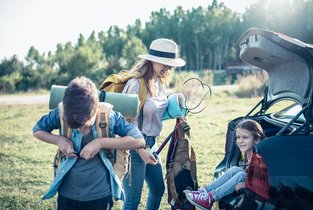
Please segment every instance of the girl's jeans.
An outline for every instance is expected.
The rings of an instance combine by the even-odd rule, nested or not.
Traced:
[[[163,175],[162,170],[161,159],[158,155],[158,165],[147,164],[147,166],[135,150],[131,150],[131,161],[130,168],[131,166],[130,174],[125,174],[123,181],[123,186],[125,195],[125,199],[123,207],[123,210],[137,210],[140,202],[143,185],[145,179],[149,190],[148,197],[146,205],[146,210],[155,210],[159,209],[160,204],[165,188],[163,180]],[[155,137],[148,136],[144,136],[146,141],[146,145],[150,147],[152,152],[157,150],[157,146],[155,143]]]
[[[221,176],[218,178],[213,182],[205,187],[205,191],[210,192],[211,190],[214,200],[216,201],[220,200],[223,197],[232,193],[236,191],[235,187],[238,183],[243,182],[245,182],[247,174],[246,173],[242,168],[235,166],[234,166],[229,169]]]

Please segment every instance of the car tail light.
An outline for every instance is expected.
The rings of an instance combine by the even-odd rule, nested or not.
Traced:
[[[252,153],[252,156],[249,165],[247,173],[246,185],[250,190],[254,192],[258,195],[266,199],[267,199],[271,198],[269,196],[268,171],[267,167],[263,158],[260,154],[254,153]]]

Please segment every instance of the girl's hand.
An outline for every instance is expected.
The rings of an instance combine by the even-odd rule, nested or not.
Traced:
[[[59,136],[57,144],[60,150],[66,157],[77,158],[78,158],[78,157],[75,152],[74,149],[72,141],[71,141],[67,138],[63,136]]]
[[[96,155],[99,153],[100,149],[101,149],[100,144],[98,139],[95,139],[90,142],[82,149],[80,153],[80,157],[85,159],[87,160],[91,159]]]
[[[246,188],[245,183],[246,182],[241,182],[239,183],[235,186],[236,192],[239,192],[240,189],[242,189]]]
[[[146,164],[151,164],[155,165],[159,162],[158,161],[154,156],[151,151],[143,149],[138,149],[137,151],[140,156],[145,163]]]

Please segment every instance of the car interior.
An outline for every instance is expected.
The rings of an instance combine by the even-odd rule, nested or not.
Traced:
[[[219,177],[226,169],[237,165],[241,157],[240,150],[236,144],[235,131],[236,124],[243,118],[251,118],[259,122],[262,127],[267,138],[275,138],[277,144],[271,145],[274,150],[280,148],[279,143],[284,144],[281,140],[286,142],[296,140],[292,136],[298,135],[297,141],[305,145],[312,132],[313,118],[312,98],[313,93],[312,84],[312,78],[313,47],[296,39],[289,37],[285,35],[260,29],[250,29],[239,38],[238,45],[240,49],[240,58],[244,61],[259,68],[264,70],[268,73],[269,79],[267,87],[264,91],[264,96],[262,100],[244,116],[233,120],[229,122],[227,131],[224,158],[216,168],[214,178]],[[227,205],[238,202],[239,193],[235,193],[220,200],[219,205],[219,209],[227,209]],[[282,164],[273,161],[267,164],[276,164],[275,167],[281,167]],[[269,146],[260,142],[262,146],[258,146],[258,150]],[[278,111],[271,111],[274,106],[279,106]],[[302,171],[302,166],[298,166],[297,170]],[[268,148],[263,151],[272,151]],[[266,154],[269,156],[274,154]]]

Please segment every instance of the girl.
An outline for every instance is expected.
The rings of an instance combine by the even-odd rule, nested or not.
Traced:
[[[228,170],[221,176],[213,182],[205,187],[201,188],[197,191],[192,191],[184,190],[185,194],[188,201],[195,206],[201,209],[210,209],[215,201],[219,200],[223,197],[241,189],[245,187],[246,173],[245,171],[250,159],[254,146],[259,142],[265,137],[263,130],[259,123],[253,120],[249,119],[245,119],[239,123],[236,127],[236,141],[238,146],[240,150],[244,155],[244,164],[238,164],[242,166],[242,167],[233,166]]]

